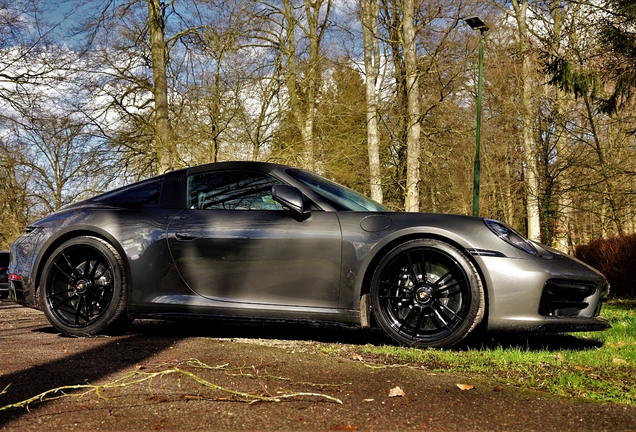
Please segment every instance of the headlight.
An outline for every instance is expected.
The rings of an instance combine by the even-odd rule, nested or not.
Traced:
[[[514,229],[501,222],[490,219],[484,219],[484,222],[493,233],[511,245],[528,253],[537,256],[541,256],[531,242],[525,238]]]

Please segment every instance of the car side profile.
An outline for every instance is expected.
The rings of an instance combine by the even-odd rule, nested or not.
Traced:
[[[376,324],[397,343],[422,347],[449,347],[465,339],[479,324],[496,331],[585,331],[608,329],[608,321],[598,316],[609,287],[604,276],[592,268],[555,250],[527,240],[504,223],[489,219],[457,215],[393,212],[355,192],[309,171],[277,164],[253,162],[223,162],[182,169],[120,188],[65,208],[33,224],[12,245],[9,272],[11,298],[18,303],[42,309],[55,329],[68,335],[87,335],[121,328],[137,317],[201,317],[231,319],[334,322],[365,327]]]

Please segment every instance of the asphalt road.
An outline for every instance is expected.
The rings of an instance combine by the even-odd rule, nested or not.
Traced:
[[[440,375],[425,369],[384,365],[348,353],[346,344],[389,343],[380,333],[352,329],[249,325],[203,321],[172,323],[153,321],[135,322],[125,335],[93,338],[68,338],[56,333],[40,312],[4,302],[0,306],[0,391],[9,385],[0,397],[0,406],[17,403],[50,389],[77,384],[109,384],[128,375],[128,384],[103,390],[99,395],[87,388],[75,392],[89,392],[80,397],[64,397],[0,412],[0,430],[163,430],[228,429],[361,430],[578,430],[634,430],[636,426],[636,408],[612,404],[586,402],[508,387],[464,376]],[[280,402],[265,401],[253,402],[251,396],[233,394],[206,386],[215,385],[227,390],[268,397],[283,397]],[[317,348],[319,343],[344,343],[340,355],[326,354]],[[390,397],[390,390],[400,386],[405,396]],[[456,384],[471,384],[475,389],[461,391]],[[149,381],[150,373],[157,374]]]

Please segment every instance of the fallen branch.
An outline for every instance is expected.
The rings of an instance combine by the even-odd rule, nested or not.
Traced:
[[[126,387],[148,382],[149,390],[152,394],[151,386],[153,379],[176,374],[179,378],[186,377],[205,387],[230,394],[250,403],[259,402],[280,402],[284,399],[288,399],[303,396],[321,398],[331,402],[342,404],[342,400],[320,393],[299,392],[275,396],[275,397],[237,391],[215,384],[179,367],[176,366],[170,369],[156,372],[149,372],[133,371],[124,376],[109,383],[98,385],[88,383],[75,385],[63,386],[45,391],[26,400],[0,407],[0,411],[19,408],[29,409],[30,404],[53,400],[64,397],[74,397],[78,399],[93,392],[99,399],[106,399],[102,394],[108,390]],[[227,365],[209,366],[196,359],[189,359],[184,362],[178,362],[180,366],[184,363],[190,367],[214,370],[228,370]],[[86,390],[85,392],[69,394],[65,393],[74,390]],[[7,386],[0,394],[4,394],[9,386]]]

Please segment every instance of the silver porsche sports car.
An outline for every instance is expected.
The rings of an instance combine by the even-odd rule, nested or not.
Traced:
[[[256,320],[337,322],[365,327],[376,324],[397,343],[422,347],[449,347],[465,339],[480,324],[493,331],[584,331],[608,329],[608,321],[598,316],[609,287],[605,278],[594,269],[562,253],[530,241],[505,224],[494,220],[456,215],[393,212],[355,192],[308,171],[276,164],[249,162],[225,162],[179,170],[117,189],[67,207],[33,224],[12,244],[9,274],[11,299],[19,303],[43,309],[54,328],[68,335],[87,335],[121,328],[137,317],[216,317]]]

